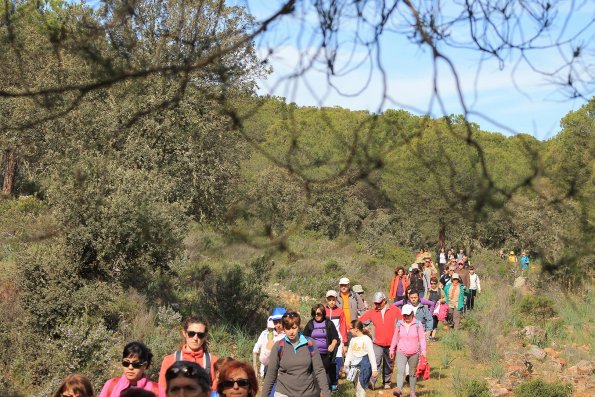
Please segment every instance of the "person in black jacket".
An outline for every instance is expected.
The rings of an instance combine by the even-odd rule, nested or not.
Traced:
[[[340,339],[334,323],[326,318],[326,311],[324,305],[320,304],[316,304],[312,308],[311,312],[312,318],[306,325],[303,331],[303,335],[313,339],[320,354],[327,376],[330,385],[336,390],[336,375],[335,360],[337,349],[340,348]]]

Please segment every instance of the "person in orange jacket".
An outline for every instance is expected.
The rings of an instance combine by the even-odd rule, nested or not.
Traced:
[[[178,361],[187,361],[196,363],[204,369],[211,378],[212,388],[216,389],[215,378],[215,373],[214,364],[219,359],[208,351],[207,340],[209,325],[207,321],[196,316],[190,316],[184,321],[182,334],[184,343],[181,349],[165,357],[162,362],[159,377],[159,385],[160,397],[165,396],[166,388],[166,380],[165,376],[168,368]]]
[[[393,303],[397,301],[405,298],[405,292],[409,284],[409,280],[406,275],[404,267],[398,266],[395,270],[395,274],[391,282],[389,293],[389,301],[391,298]]]

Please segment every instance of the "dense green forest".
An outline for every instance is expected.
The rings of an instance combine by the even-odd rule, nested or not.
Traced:
[[[500,249],[528,251],[569,289],[591,280],[594,265],[595,189],[595,98],[562,119],[558,135],[544,142],[525,134],[510,136],[487,131],[457,115],[435,119],[401,110],[388,110],[380,114],[337,108],[301,107],[277,97],[256,96],[254,79],[268,72],[249,41],[229,47],[253,22],[244,9],[216,2],[190,13],[182,1],[159,10],[156,2],[139,2],[143,23],[121,16],[127,13],[126,3],[108,2],[99,11],[75,4],[22,2],[2,10],[0,78],[0,146],[4,154],[0,208],[0,387],[6,394],[47,395],[69,371],[86,372],[98,386],[113,372],[122,344],[135,338],[146,341],[159,359],[176,347],[181,317],[195,312],[215,323],[213,335],[222,353],[244,353],[270,308],[270,288],[275,282],[316,297],[344,274],[361,274],[367,265],[383,275],[422,246],[434,250],[441,243],[475,252]],[[292,274],[291,262],[312,255],[304,241],[315,241],[349,247],[367,260],[363,263],[324,262],[324,276],[303,285]],[[182,12],[199,24],[177,25],[175,16]],[[184,67],[205,57],[213,62],[199,67]],[[212,41],[199,45],[196,38],[207,35]],[[274,262],[288,264],[281,271]],[[141,67],[151,72],[133,74]]]

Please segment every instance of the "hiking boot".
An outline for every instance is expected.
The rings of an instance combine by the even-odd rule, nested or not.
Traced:
[[[387,389],[391,389],[391,385],[390,383],[386,383],[385,385],[384,383],[384,389],[389,390]]]
[[[338,390],[338,386],[336,385],[331,385],[331,392],[337,392]]]
[[[402,397],[402,393],[400,388],[396,388],[393,392],[393,396],[400,397]]]

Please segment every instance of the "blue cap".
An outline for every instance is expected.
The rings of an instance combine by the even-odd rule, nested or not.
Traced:
[[[272,312],[271,316],[269,318],[272,320],[280,320],[285,313],[286,313],[286,309],[282,307],[275,307]]]

